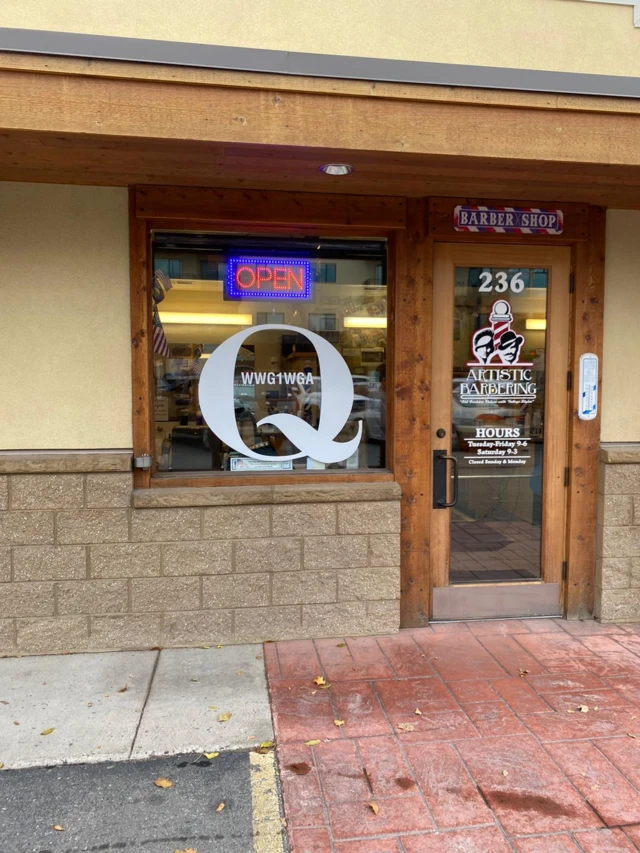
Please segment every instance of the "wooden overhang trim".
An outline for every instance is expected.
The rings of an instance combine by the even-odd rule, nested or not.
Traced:
[[[170,80],[93,77],[90,72],[76,74],[0,69],[0,124],[5,131],[49,132],[63,134],[99,134],[106,138],[175,140],[334,149],[343,152],[355,151],[494,159],[611,166],[640,166],[640,131],[637,120],[638,111],[604,112],[585,104],[578,110],[553,102],[532,110],[520,92],[511,104],[446,100],[399,99],[390,92],[384,98],[304,90],[289,91],[274,85],[268,92],[253,86],[206,85]],[[615,99],[586,99],[590,101],[614,103]]]

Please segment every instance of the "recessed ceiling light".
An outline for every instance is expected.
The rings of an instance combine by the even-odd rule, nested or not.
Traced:
[[[335,176],[342,176],[347,175],[353,172],[353,166],[347,164],[331,163],[320,166],[320,170],[328,175]]]

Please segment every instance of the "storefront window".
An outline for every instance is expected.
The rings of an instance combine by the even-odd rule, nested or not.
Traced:
[[[153,244],[153,351],[155,386],[155,455],[158,471],[255,471],[362,470],[385,468],[387,321],[386,252],[384,241],[260,238],[182,233],[155,233]],[[231,337],[245,332],[233,353],[235,362],[228,375],[223,368],[223,353],[236,346]],[[223,425],[223,411],[231,413]]]

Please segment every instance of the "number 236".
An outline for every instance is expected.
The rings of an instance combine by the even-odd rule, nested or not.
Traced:
[[[524,289],[525,283],[520,272],[515,273],[510,280],[506,272],[500,271],[495,274],[495,284],[494,277],[489,271],[482,271],[480,275],[481,284],[479,288],[479,292],[490,292],[494,291],[500,293],[506,292],[508,290],[514,293],[521,293]]]

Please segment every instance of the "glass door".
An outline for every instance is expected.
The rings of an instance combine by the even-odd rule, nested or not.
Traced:
[[[434,287],[434,333],[432,398],[433,452],[432,576],[434,580],[434,619],[522,615],[554,615],[559,612],[564,548],[566,437],[568,409],[569,249],[483,246],[467,245],[437,245]]]

